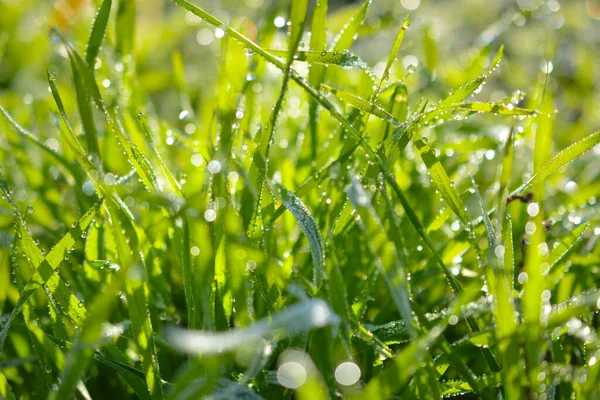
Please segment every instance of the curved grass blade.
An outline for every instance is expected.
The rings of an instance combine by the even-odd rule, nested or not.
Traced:
[[[553,173],[557,171],[585,153],[600,143],[600,131],[598,131],[589,135],[577,142],[569,146],[556,155],[549,161],[528,181],[511,193],[511,195],[522,193],[543,180]]]
[[[280,195],[285,206],[292,214],[298,222],[302,230],[306,236],[309,242],[313,263],[313,284],[319,289],[323,283],[325,262],[324,243],[321,233],[311,213],[301,200],[285,187],[281,187],[280,191]]]
[[[270,208],[270,206],[263,206],[263,203],[270,204],[274,202],[270,187],[267,187],[267,191],[264,190],[265,182],[267,178],[269,155],[275,130],[280,112],[283,106],[283,102],[288,90],[290,77],[294,76],[293,74],[292,63],[302,37],[302,30],[297,30],[297,36],[293,40],[286,64],[280,68],[284,73],[280,92],[269,118],[269,122],[265,125],[261,126],[254,139],[255,148],[253,161],[250,170],[250,183],[255,187],[249,187],[244,193],[252,199],[247,201],[252,204],[256,198],[256,205],[249,232],[249,237],[254,237],[256,233],[256,229],[259,223],[264,216],[262,211]]]
[[[93,70],[99,52],[102,45],[108,24],[112,2],[112,0],[103,0],[98,10],[90,35],[87,46],[85,58],[89,68]]]

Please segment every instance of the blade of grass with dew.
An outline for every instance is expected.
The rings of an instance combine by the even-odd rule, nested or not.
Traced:
[[[528,377],[533,389],[536,389],[541,383],[537,381],[536,377],[539,372],[539,360],[541,350],[539,344],[541,337],[542,295],[547,286],[547,249],[546,238],[543,221],[543,211],[540,204],[538,214],[532,217],[528,223],[532,228],[533,232],[527,235],[527,246],[525,250],[524,272],[526,275],[526,280],[523,285],[523,293],[522,298],[524,323],[528,326],[525,336],[526,369]]]
[[[409,14],[406,14],[399,31],[397,34],[387,59],[385,67],[383,72],[381,81],[379,87],[378,93],[380,92],[382,84],[389,79],[389,72],[394,62],[398,56],[400,49],[404,39],[405,34],[410,22]]]
[[[512,195],[522,193],[538,183],[546,179],[550,175],[567,165],[600,143],[600,131],[598,131],[589,135],[564,149],[544,165],[533,177],[510,194]]]
[[[134,339],[139,352],[149,392],[153,399],[160,399],[164,398],[162,383],[150,311],[148,307],[148,285],[144,275],[146,270],[142,254],[138,252],[137,243],[131,243],[123,238],[124,232],[117,210],[111,208],[112,202],[108,205],[111,216],[111,231],[115,237],[117,257],[121,266],[121,271],[127,271],[121,278],[125,291]],[[124,223],[134,224],[125,217]]]
[[[147,299],[148,297],[148,287],[146,282],[140,277],[136,279],[130,276],[125,283],[129,313],[132,323],[132,330],[142,359],[142,363],[146,378],[146,383],[153,399],[160,399],[164,398],[157,354],[153,331]]]
[[[106,32],[109,20],[112,3],[112,0],[103,0],[98,10],[90,35],[87,46],[85,58],[87,65],[93,70]]]
[[[418,138],[414,143],[429,172],[432,179],[444,200],[454,212],[464,226],[470,230],[470,221],[466,212],[466,208],[451,182],[449,176],[433,150],[429,146],[424,138]]]
[[[90,94],[86,88],[83,76],[84,72],[81,70],[81,66],[76,63],[70,52],[69,51],[72,72],[80,118],[86,138],[87,149],[96,163],[100,156],[100,151],[98,141],[99,136],[96,127]]]
[[[358,56],[347,50],[338,52],[336,51],[329,51],[303,50],[299,50],[295,55],[294,61],[299,62],[305,62],[319,66],[335,65],[346,68],[357,68],[365,70],[369,70],[368,65]],[[289,57],[289,51],[270,49],[268,51],[272,55],[286,59]],[[318,87],[312,83],[313,86]]]
[[[515,367],[519,367],[519,347],[518,340],[513,335],[516,325],[514,308],[510,301],[511,293],[511,288],[506,280],[504,262],[512,262],[512,228],[507,215],[508,225],[504,227],[510,231],[503,233],[510,238],[511,244],[509,249],[502,247],[503,253],[496,250],[497,237],[496,232],[486,210],[482,197],[472,176],[471,177],[472,186],[482,214],[489,247],[487,254],[488,263],[485,273],[489,292],[494,298],[496,304],[494,310],[496,325],[495,333],[500,344],[498,347],[503,361],[503,367],[500,371],[505,383],[507,395],[513,398],[519,394],[518,387],[515,382],[519,376]],[[497,262],[501,267],[497,269]]]
[[[549,287],[555,287],[564,273],[564,271],[557,270],[559,265],[560,265],[561,261],[568,253],[581,239],[586,230],[590,225],[590,223],[585,223],[576,227],[558,242],[556,246],[553,247],[546,261],[549,266]]]
[[[68,143],[75,152],[77,156],[77,159],[89,176],[94,169],[94,166],[88,157],[86,156],[85,151],[81,145],[74,132],[68,119],[61,96],[56,85],[56,76],[53,72],[47,71],[47,78],[49,85],[52,94],[62,119],[67,129],[67,134],[63,135]],[[100,187],[96,187],[97,192]],[[62,129],[60,133],[63,133]]]
[[[182,273],[184,292],[186,301],[188,328],[192,329],[196,329],[200,327],[199,311],[195,294],[194,276],[192,264],[190,257],[190,234],[187,219],[184,217],[175,220],[174,239],[178,242],[175,247],[179,249],[178,254],[182,268]]]
[[[538,173],[543,166],[545,164],[550,160],[552,137],[554,127],[553,118],[553,109],[554,95],[550,83],[550,77],[549,72],[546,72],[540,102],[540,107],[541,111],[537,118],[535,132],[535,150],[533,155],[534,173]]]
[[[324,276],[325,261],[324,242],[320,230],[311,213],[301,200],[285,187],[280,187],[279,194],[284,204],[298,222],[302,230],[306,236],[310,246],[313,265],[313,283],[316,288],[320,288],[323,282]]]
[[[521,116],[534,116],[538,114],[538,111],[524,108],[515,107],[511,104],[499,103],[471,102],[466,103],[460,103],[456,104],[456,109],[471,110],[480,113],[491,113],[500,115]]]
[[[395,125],[401,124],[383,107],[375,102],[369,101],[347,92],[333,88],[327,85],[323,84],[321,86],[327,91],[333,94],[342,101],[370,114],[374,115],[382,119]]]
[[[327,56],[327,30],[326,28],[327,20],[328,0],[318,0],[313,11],[310,32],[311,36],[310,41],[310,46],[312,52],[318,52],[321,59],[322,57],[321,53],[325,51]],[[314,98],[309,98],[309,126],[311,141],[311,155],[315,160],[317,156],[318,120],[318,104]],[[308,79],[311,85],[318,88],[324,80],[326,71],[326,66],[312,60],[309,66],[309,75]],[[297,55],[299,60],[302,56],[300,51]],[[341,56],[343,52],[338,54]]]
[[[355,13],[350,20],[344,26],[334,40],[333,51],[341,51],[349,49],[354,42],[358,33],[359,28],[361,27],[366,17],[367,12],[373,0],[366,0],[360,8]]]
[[[491,64],[491,68],[485,73],[470,81],[464,84],[458,89],[453,92],[438,104],[440,108],[444,108],[452,104],[460,103],[474,93],[485,82],[488,77],[497,67],[502,59],[503,51],[503,46],[501,46]]]
[[[514,154],[514,144],[515,140],[514,133],[516,128],[514,125],[509,131],[503,150],[502,161],[499,167],[499,185],[496,208],[497,210],[496,229],[503,235],[503,225],[505,218],[505,210],[508,193],[508,187],[509,187],[513,170]]]

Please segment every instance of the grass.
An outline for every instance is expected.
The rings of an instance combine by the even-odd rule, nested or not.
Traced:
[[[300,1],[268,3],[248,19],[197,1],[171,0],[153,21],[141,2],[101,0],[92,19],[72,4],[70,20],[59,11],[32,44],[49,52],[40,71],[35,53],[29,61],[16,54],[18,26],[37,11],[28,0],[15,5],[1,4],[0,52],[10,71],[0,90],[0,240],[0,399],[126,398],[175,399],[481,398],[600,399],[598,259],[597,174],[600,133],[590,108],[595,99],[587,69],[568,82],[565,63],[544,61],[542,71],[521,70],[519,41],[509,35],[520,26],[535,26],[558,12],[552,1],[529,9],[508,9],[514,19],[498,18],[483,34],[484,41],[467,50],[461,41],[450,45],[420,13],[439,11],[434,7],[416,10],[410,17],[397,5],[367,1],[335,11],[335,3]],[[190,32],[212,51],[199,57],[188,50]],[[580,63],[589,66],[588,40],[575,41]],[[562,6],[567,17],[584,11],[572,4]],[[374,40],[372,52],[359,53],[362,40]],[[464,51],[460,67],[447,49]],[[560,47],[560,40],[547,39],[543,48]],[[24,96],[18,86],[43,89]],[[578,32],[579,27],[568,26],[551,32]],[[423,66],[410,52],[422,54]],[[23,84],[18,71],[28,71]]]

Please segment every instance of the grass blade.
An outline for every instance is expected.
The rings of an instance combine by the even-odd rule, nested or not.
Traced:
[[[567,165],[600,143],[600,131],[599,131],[589,135],[577,142],[569,146],[556,155],[549,161],[528,181],[515,190],[511,195],[523,193],[524,192],[533,186],[546,179],[550,175]]]
[[[313,217],[308,209],[301,200],[290,191],[283,186],[280,190],[280,195],[285,206],[292,214],[299,224],[302,230],[306,236],[309,242],[313,263],[313,284],[319,289],[323,283],[325,262],[324,243],[321,233]]]
[[[327,85],[322,84],[322,87],[329,92],[333,94],[343,102],[351,105],[363,111],[376,116],[395,125],[401,124],[384,108],[380,105],[374,102],[366,100],[350,93],[340,90],[335,89]]]
[[[85,58],[87,65],[93,70],[105,35],[109,20],[112,0],[103,0],[98,10],[90,35],[87,46]]]
[[[333,50],[336,51],[341,51],[349,49],[354,42],[359,29],[363,23],[369,8],[373,0],[366,0],[342,29],[334,41]]]

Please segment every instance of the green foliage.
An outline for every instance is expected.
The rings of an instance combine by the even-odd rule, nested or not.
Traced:
[[[599,397],[600,362],[598,268],[600,260],[597,202],[600,146],[594,68],[598,42],[585,20],[597,18],[593,6],[564,2],[522,2],[507,10],[465,2],[425,2],[409,17],[399,1],[367,0],[340,8],[338,1],[317,0],[221,2],[105,0],[93,2],[97,10],[77,2],[0,2],[0,399],[55,399],[119,397],[149,399],[376,399],[501,398],[590,399]],[[545,33],[543,51],[532,52],[528,36]],[[561,58],[567,41],[573,62]],[[23,58],[23,45],[37,49]]]

